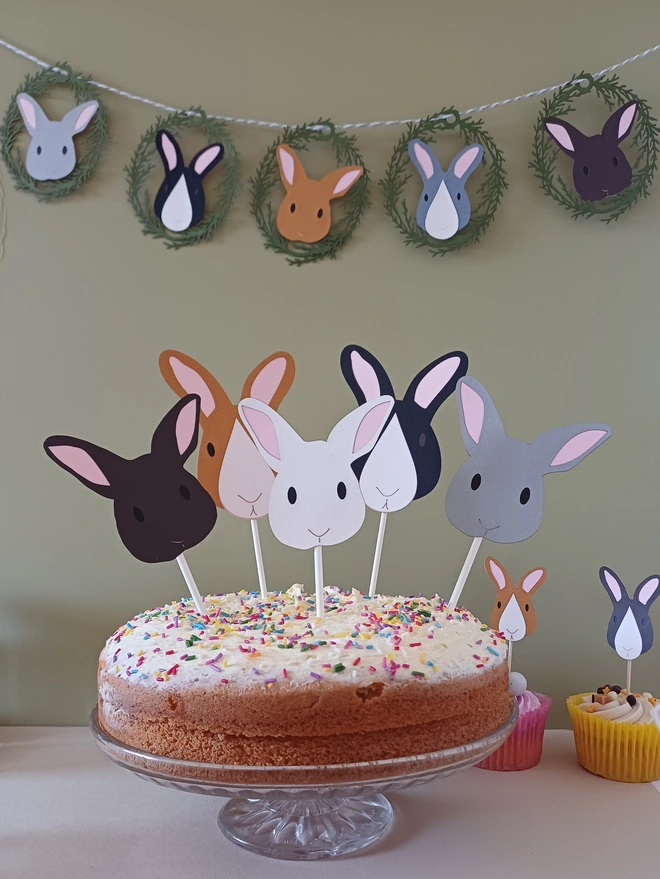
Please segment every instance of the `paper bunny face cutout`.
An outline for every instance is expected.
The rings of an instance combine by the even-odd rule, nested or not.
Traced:
[[[165,178],[159,189],[154,202],[154,212],[166,228],[174,232],[181,232],[197,224],[203,218],[205,209],[205,197],[203,185],[203,179],[224,157],[224,146],[219,143],[209,145],[196,154],[188,166],[185,166],[180,147],[172,134],[164,129],[156,133],[156,145],[165,169]]]
[[[561,427],[545,432],[530,443],[508,437],[492,400],[483,386],[475,378],[467,377],[460,380],[456,389],[462,437],[469,458],[458,470],[450,483],[446,497],[446,512],[450,522],[467,536],[485,538],[496,543],[516,543],[531,537],[541,525],[544,499],[543,478],[546,474],[570,470],[611,435],[611,429],[607,424],[589,423]]]
[[[190,394],[198,394],[201,400],[201,419],[202,437],[198,458],[197,475],[200,482],[213,498],[216,506],[223,507],[234,516],[245,519],[260,518],[267,514],[270,491],[275,477],[240,421],[237,405],[233,404],[215,377],[193,358],[174,350],[166,350],[160,355],[159,362],[161,373],[170,387],[181,397]],[[277,352],[260,362],[247,378],[243,386],[241,397],[254,397],[276,410],[291,386],[295,372],[294,360],[287,352]]]
[[[468,224],[471,212],[471,205],[465,189],[465,184],[470,174],[476,169],[483,159],[484,148],[478,144],[467,146],[455,156],[446,172],[444,172],[439,160],[433,150],[421,140],[413,139],[408,143],[408,151],[411,159],[421,176],[424,186],[417,208],[416,217],[417,224],[432,237],[441,240],[449,239]]]
[[[99,105],[97,101],[90,101],[79,105],[70,111],[60,120],[50,120],[36,100],[26,93],[19,93],[16,98],[17,106],[31,139],[26,158],[26,169],[32,178],[38,181],[57,180],[65,178],[75,169],[76,155],[73,137],[85,130],[97,110]]]
[[[93,491],[113,500],[116,525],[121,540],[132,555],[144,562],[168,562],[206,538],[215,525],[217,514],[212,498],[183,466],[197,444],[200,401],[199,396],[189,395],[180,401],[168,412],[154,432],[150,452],[132,460],[125,459],[101,447],[77,438],[66,436],[52,436],[45,441],[44,448],[49,457]]]
[[[514,587],[508,572],[496,559],[489,557],[485,561],[485,570],[495,586],[497,594],[491,615],[490,627],[497,631],[501,631],[508,641],[518,641],[534,632],[537,624],[536,613],[532,603],[532,596],[546,580],[547,572],[542,568],[533,569],[523,576],[518,585]]]
[[[277,147],[277,157],[286,194],[278,210],[276,221],[278,231],[286,240],[313,243],[321,240],[329,233],[331,225],[330,200],[343,196],[364,172],[364,168],[357,166],[349,166],[338,169],[326,175],[319,181],[308,178],[300,160],[294,151],[284,143]]]
[[[439,407],[455,390],[457,381],[467,372],[468,358],[463,352],[457,351],[444,355],[429,364],[415,376],[402,399],[395,399],[391,417],[368,456],[358,459],[353,467],[359,478],[360,487],[367,506],[380,512],[391,512],[403,509],[412,501],[428,495],[437,485],[441,470],[441,454],[439,444],[431,423]],[[342,351],[340,362],[343,375],[360,405],[381,395],[396,396],[386,371],[374,355],[358,345],[349,345]]]
[[[640,583],[631,599],[628,595],[625,587],[615,572],[603,565],[599,572],[601,582],[613,603],[613,611],[609,623],[607,633],[608,644],[624,659],[633,660],[650,650],[653,644],[653,630],[649,615],[650,606],[660,594],[660,576],[652,575]]]
[[[259,400],[247,398],[239,403],[240,415],[266,462],[277,474],[271,491],[269,505],[269,521],[275,537],[283,544],[300,549],[339,544],[353,536],[362,526],[365,516],[365,504],[351,464],[372,449],[395,403],[391,397],[379,396],[350,412],[334,427],[326,441],[305,442],[279,414]]]
[[[547,118],[544,123],[547,131],[563,151],[574,160],[573,177],[575,188],[581,198],[590,201],[597,201],[621,192],[628,187],[632,179],[632,171],[628,160],[619,145],[630,133],[635,120],[638,106],[635,101],[630,101],[616,110],[605,123],[600,134],[587,136],[562,118],[554,117]]]

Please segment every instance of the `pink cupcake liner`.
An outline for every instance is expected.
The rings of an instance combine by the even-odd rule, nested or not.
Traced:
[[[541,703],[539,707],[520,716],[514,730],[504,744],[487,758],[475,765],[479,768],[495,771],[519,771],[529,769],[537,765],[541,758],[545,727],[552,700],[548,697],[539,693],[534,693]]]

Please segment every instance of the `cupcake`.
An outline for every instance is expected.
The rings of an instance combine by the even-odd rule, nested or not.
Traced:
[[[578,760],[585,769],[610,780],[636,783],[660,780],[660,730],[654,722],[657,712],[657,701],[650,693],[630,694],[620,686],[598,687],[597,692],[572,696],[566,700],[572,723]]]
[[[478,768],[499,771],[517,771],[529,769],[537,765],[541,758],[545,727],[552,700],[545,695],[528,690],[526,678],[521,673],[514,672],[510,673],[510,690],[518,702],[519,717],[514,730],[504,744],[486,759],[477,764]]]

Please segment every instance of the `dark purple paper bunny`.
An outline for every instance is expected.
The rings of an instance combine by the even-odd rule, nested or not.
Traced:
[[[613,570],[603,565],[599,572],[601,582],[613,603],[613,611],[608,625],[607,638],[609,644],[623,659],[632,660],[649,651],[653,644],[654,637],[652,625],[649,616],[649,607],[660,594],[660,577],[652,574],[639,584],[632,599],[630,598],[623,583]]]
[[[573,177],[575,188],[580,197],[588,201],[597,201],[622,192],[631,184],[632,172],[630,164],[619,145],[630,133],[636,117],[638,106],[637,101],[630,101],[617,109],[606,122],[600,134],[589,136],[585,135],[563,118],[549,116],[544,123],[547,131],[563,151],[574,160]]]
[[[69,436],[52,436],[45,441],[44,448],[49,457],[95,492],[114,501],[114,513],[119,536],[131,554],[143,562],[171,562],[189,548],[201,542],[213,529],[217,516],[215,501],[183,465],[197,445],[200,408],[200,396],[188,395],[180,400],[165,416],[153,434],[150,452],[132,460],[125,459],[95,444]]]

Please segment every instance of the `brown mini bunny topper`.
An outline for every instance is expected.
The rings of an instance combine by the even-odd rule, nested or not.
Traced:
[[[517,586],[513,585],[509,574],[501,563],[489,556],[485,561],[485,569],[496,588],[497,596],[492,610],[490,624],[493,629],[501,631],[508,642],[521,640],[535,631],[537,623],[535,610],[532,603],[532,597],[546,579],[547,573],[544,568],[534,568],[523,576]]]
[[[313,244],[326,237],[330,230],[331,224],[330,200],[343,196],[360,177],[365,169],[359,166],[348,166],[340,168],[326,175],[320,181],[309,179],[297,154],[287,144],[280,144],[276,150],[282,181],[286,190],[286,194],[278,210],[276,221],[278,231],[287,240]]]

